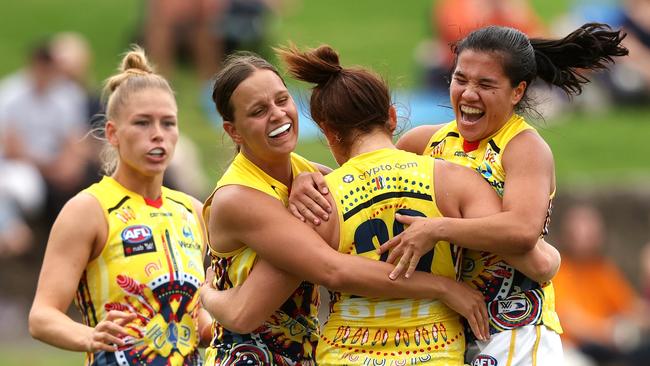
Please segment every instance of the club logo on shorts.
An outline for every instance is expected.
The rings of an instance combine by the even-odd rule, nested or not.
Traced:
[[[156,250],[151,228],[144,225],[136,225],[134,226],[130,226],[124,229],[121,234],[124,253],[126,257],[139,254],[153,252]]]
[[[497,361],[494,357],[487,355],[479,354],[481,355],[476,356],[473,361],[471,365],[472,366],[497,366]]]
[[[344,176],[343,175],[342,181],[346,183],[350,183],[354,181],[354,176],[352,174],[348,174]]]

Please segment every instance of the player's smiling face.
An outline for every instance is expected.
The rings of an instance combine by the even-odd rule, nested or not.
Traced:
[[[242,152],[250,159],[257,163],[257,160],[266,160],[291,153],[296,147],[298,135],[298,121],[296,105],[280,77],[270,70],[257,70],[234,89],[230,102],[234,110],[234,121],[224,121],[224,127],[235,143],[240,144]]]
[[[450,97],[459,130],[464,139],[468,141],[476,141],[486,138],[500,129],[508,120],[514,111],[514,107],[520,100],[526,88],[525,81],[512,88],[510,79],[504,74],[502,63],[503,55],[496,52],[488,52],[465,49],[458,56],[456,66],[453,72],[450,87]]]

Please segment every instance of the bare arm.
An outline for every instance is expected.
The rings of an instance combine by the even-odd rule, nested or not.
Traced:
[[[451,217],[460,217],[467,218],[484,217],[498,213],[501,206],[500,202],[495,192],[480,176],[470,169],[439,161],[436,165],[436,197],[438,205],[444,215]],[[399,216],[398,221],[410,225],[408,229],[381,247],[382,252],[393,248],[388,258],[389,264],[401,258],[391,276],[398,276],[405,271],[408,277],[414,270],[417,262],[423,253],[430,249],[434,242],[435,238],[430,236],[430,224],[437,219],[429,219],[406,217]],[[559,252],[541,238],[536,246],[532,249],[522,254],[500,253],[510,264],[534,280],[541,282],[545,282],[551,279],[559,268],[560,259]]]
[[[206,276],[206,282],[201,288],[201,299],[206,310],[224,327],[234,332],[243,334],[252,332],[266,320],[287,300],[300,284],[301,280],[285,272],[274,267],[261,258],[255,264],[244,284],[224,291],[219,291],[212,286],[212,281],[207,281],[213,274],[212,269],[207,270],[212,275]]]
[[[438,131],[438,130],[445,125],[422,125],[424,126],[419,126],[412,129],[407,132],[397,141],[396,146],[399,149],[422,155],[426,147],[428,142],[434,133]]]
[[[407,284],[399,285],[386,277],[392,268],[390,264],[355,256],[345,255],[334,250],[313,230],[290,214],[279,201],[254,189],[234,185],[221,188],[212,203],[209,226],[210,240],[236,243],[240,246],[247,245],[276,267],[314,283],[322,284],[329,288],[365,296],[416,298],[437,298],[440,293],[438,286],[430,286],[428,274],[416,284]]]
[[[205,346],[209,345],[212,337],[211,327],[212,321],[211,315],[203,306],[199,311],[198,322],[198,326],[200,345]],[[201,227],[201,237],[203,261],[205,261],[208,246],[207,237],[207,233],[205,224],[201,214],[202,212],[202,203],[195,198],[190,196],[191,198],[196,217]]]
[[[117,346],[125,345],[121,337],[127,333],[123,325],[134,319],[136,315],[112,310],[94,329],[70,319],[66,313],[75,295],[80,278],[97,244],[106,237],[106,223],[99,203],[91,196],[81,192],[65,205],[52,227],[34,300],[29,316],[29,330],[33,337],[47,343],[67,350],[92,352],[98,350],[115,351]]]
[[[392,281],[387,277],[394,266],[390,264],[361,257],[342,254],[334,250],[310,228],[289,214],[280,202],[259,191],[239,186],[228,186],[220,189],[220,194],[214,196],[208,226],[211,240],[237,243],[241,246],[245,243],[253,249],[263,258],[275,266],[311,282],[322,284],[331,289],[366,296],[391,298],[440,299],[470,320],[478,337],[487,338],[487,327],[484,323],[485,313],[482,297],[448,278],[421,272],[416,273],[410,280],[400,279]],[[242,287],[251,282],[249,278]],[[456,301],[463,296],[463,301]]]
[[[499,254],[507,262],[529,278],[541,283],[549,281],[553,278],[559,269],[561,261],[560,254],[555,247],[545,241],[541,237],[535,247],[530,251],[524,254],[517,255],[509,254]]]
[[[511,141],[503,158],[503,163],[507,173],[507,182],[505,186],[502,212],[485,217],[465,219],[447,217],[426,220],[426,227],[421,230],[426,233],[429,242],[435,242],[440,240],[449,241],[466,248],[503,254],[525,254],[534,248],[541,233],[547,212],[551,190],[554,184],[553,161],[552,155],[547,145],[537,134],[525,131]],[[387,250],[395,244],[391,242],[389,246],[382,246],[382,250]],[[455,184],[467,186],[464,182],[460,181]]]
[[[552,154],[547,144],[534,132],[525,131],[521,133],[510,142],[503,156],[503,165],[507,175],[503,198],[503,212],[483,218],[467,220],[441,219],[434,230],[443,240],[450,240],[457,244],[467,248],[506,254],[523,254],[534,247],[542,231],[548,207],[550,195],[554,185],[554,166]]]

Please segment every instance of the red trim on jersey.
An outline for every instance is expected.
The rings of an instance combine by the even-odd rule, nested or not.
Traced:
[[[472,142],[465,140],[463,140],[463,149],[465,153],[467,153],[478,149],[480,142],[480,141],[481,140]]]
[[[161,196],[154,200],[153,200],[143,197],[145,202],[147,205],[152,207],[159,208],[161,207],[163,203],[162,196]]]

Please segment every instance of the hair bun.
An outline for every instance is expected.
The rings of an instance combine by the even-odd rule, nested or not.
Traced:
[[[149,63],[146,56],[144,50],[140,46],[134,45],[131,50],[126,53],[122,61],[120,69],[123,72],[128,72],[131,70],[138,70],[143,72],[140,74],[149,74],[154,72],[153,67]]]

